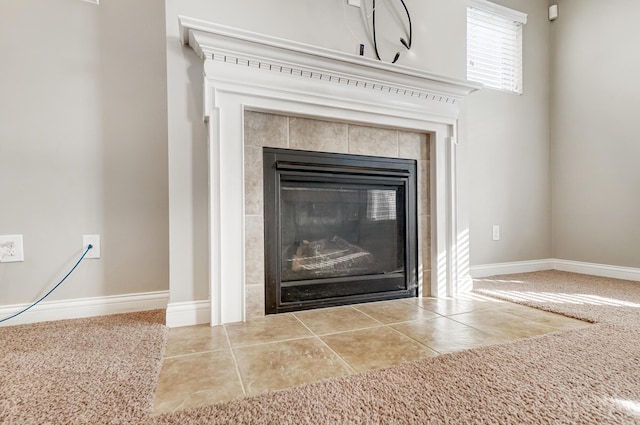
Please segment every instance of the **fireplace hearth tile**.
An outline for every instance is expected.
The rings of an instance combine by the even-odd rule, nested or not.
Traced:
[[[279,314],[277,315],[271,315],[245,322],[225,325],[230,342],[232,347],[236,347],[301,338],[314,336],[298,319],[291,314]]]
[[[423,298],[416,298],[406,299],[405,301],[419,306],[425,309],[439,314],[444,316],[448,316],[463,313],[479,310],[491,310],[504,307],[507,303],[499,300],[491,301],[476,299],[462,299],[422,297]]]
[[[218,402],[233,400],[245,396],[237,373],[231,351],[227,350],[201,353],[197,354],[164,359],[155,396],[154,414],[165,413],[191,407],[199,407]]]
[[[294,315],[299,319],[317,335],[320,335],[341,332],[378,326],[382,323],[351,307],[338,307],[295,312]]]
[[[230,348],[228,342],[225,331],[222,327],[212,327],[207,324],[195,326],[174,328],[169,329],[169,336],[164,355],[166,357],[170,357],[208,351],[216,351]]]
[[[302,384],[345,375],[352,373],[342,360],[318,339],[314,337],[233,349],[235,354],[247,395],[255,395],[270,390],[276,390]]]
[[[409,361],[417,360],[421,358],[438,356],[438,353],[406,336],[399,333],[386,326],[379,327],[322,336],[321,339],[345,360],[352,368],[358,372],[387,367]]]
[[[507,339],[495,336],[445,317],[436,318],[436,319],[407,322],[391,326],[400,332],[440,353],[448,353],[502,343],[508,341]]]
[[[431,312],[412,304],[393,300],[395,301],[386,301],[364,304],[355,305],[354,308],[385,324],[389,324],[424,319],[440,317],[437,313]]]

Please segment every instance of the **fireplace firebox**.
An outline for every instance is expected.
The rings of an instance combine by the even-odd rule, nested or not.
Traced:
[[[265,312],[270,314],[330,306],[417,296],[417,240],[416,161],[355,155],[312,152],[270,148],[263,148],[264,170],[265,283]]]

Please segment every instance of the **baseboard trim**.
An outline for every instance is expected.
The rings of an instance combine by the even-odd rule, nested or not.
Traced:
[[[636,268],[582,262],[556,259],[554,262],[554,269],[558,270],[597,276],[627,280],[640,281],[640,269]]]
[[[188,326],[207,323],[211,323],[211,305],[209,300],[201,300],[197,301],[169,303],[167,307],[166,318],[166,323],[168,327],[177,327]]]
[[[169,298],[169,291],[156,291],[152,292],[77,299],[53,301],[43,301],[29,310],[5,322],[0,323],[0,326],[7,326],[48,321],[82,318],[96,316],[166,308]],[[11,316],[31,304],[0,305],[0,319]]]
[[[531,272],[545,270],[556,270],[565,271],[589,275],[636,281],[640,281],[640,269],[636,268],[574,261],[558,259],[545,259],[543,260],[537,260],[479,265],[470,267],[470,273],[473,278],[479,278],[500,275]]]
[[[520,273],[531,272],[545,270],[549,270],[554,268],[554,259],[543,259],[539,260],[535,260],[515,262],[500,263],[471,266],[470,269],[470,275],[474,278],[479,278],[497,275]]]

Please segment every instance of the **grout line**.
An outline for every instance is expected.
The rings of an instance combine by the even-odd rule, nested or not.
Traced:
[[[317,334],[318,337],[336,335],[350,332],[363,331],[361,330],[373,329],[385,326],[386,325],[382,323],[378,323],[371,326],[369,326],[358,328],[351,329],[340,331],[330,332],[321,334]]]
[[[271,341],[259,342],[249,344],[241,345],[237,345],[231,348],[241,349],[239,348],[242,348],[253,347],[261,345],[266,345],[279,343],[286,342],[295,341],[305,339],[312,338],[316,335],[314,334],[310,335],[307,335],[299,337],[290,338],[278,340]]]
[[[227,331],[226,326],[223,325],[223,327],[225,334],[229,347],[230,353],[235,366],[236,371],[244,396],[248,396],[242,377],[242,375],[239,368],[238,362],[236,357],[232,346],[231,345],[230,339]]]
[[[424,347],[425,347],[439,355],[444,354],[444,353],[437,350],[421,341],[418,340],[410,336],[403,333],[389,325],[388,327],[393,331],[394,331],[404,337],[408,338],[413,341]]]
[[[178,354],[170,356],[164,356],[163,359],[173,359],[185,357],[194,356],[202,354],[211,353],[220,351],[224,351],[226,349],[218,349],[216,350],[206,350],[189,353]]]
[[[306,328],[312,333],[317,340],[338,357],[340,360],[347,368],[352,374],[356,373],[355,369],[341,356],[321,338],[316,334],[299,318],[294,313],[293,316]]]

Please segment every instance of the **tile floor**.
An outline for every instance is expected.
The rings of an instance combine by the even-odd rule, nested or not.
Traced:
[[[470,295],[453,299],[414,298],[267,316],[246,322],[214,327],[206,325],[170,329],[154,405],[154,413],[158,414],[186,408],[206,405],[325,379],[394,365],[402,362],[574,328],[588,326],[585,322],[531,308],[476,295]]]

